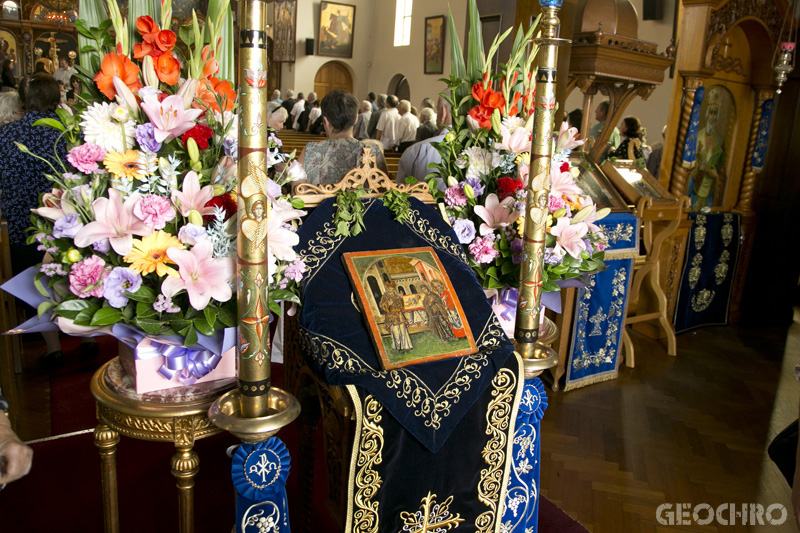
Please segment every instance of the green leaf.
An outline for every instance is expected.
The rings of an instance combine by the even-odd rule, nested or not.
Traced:
[[[34,280],[34,284],[38,292],[47,298],[50,298],[50,295],[41,282],[41,278],[46,276],[40,272],[35,275]]]
[[[448,33],[450,44],[451,76],[460,79],[464,79],[466,75],[466,70],[464,62],[464,58],[459,36],[452,13],[448,5]]]
[[[543,292],[556,292],[560,291],[560,288],[554,281],[548,280],[543,283],[542,288]]]
[[[181,40],[183,42],[188,46],[192,45],[194,41],[194,34],[192,30],[192,25],[185,25],[180,27],[178,33]]]
[[[191,327],[188,331],[185,337],[183,346],[188,347],[198,343],[198,339],[197,332],[195,328]]]
[[[49,301],[42,302],[37,308],[37,316],[40,318],[54,307],[55,304],[51,301],[47,300]]]
[[[207,305],[203,310],[205,318],[208,324],[213,328],[214,324],[215,324],[217,315],[219,311],[219,309],[211,305]]]
[[[277,301],[287,301],[299,304],[301,303],[299,296],[292,292],[292,291],[280,289],[272,290],[269,293],[271,299]]]
[[[480,15],[478,11],[476,0],[469,0],[468,10],[469,14],[469,25],[468,44],[466,68],[466,76],[468,80],[475,81],[482,77],[484,67],[483,60],[484,54],[482,33]]]
[[[152,304],[145,302],[139,301],[136,305],[136,316],[140,318],[149,318],[157,315],[158,313],[153,309]]]
[[[145,318],[141,318],[137,317],[134,321],[136,325],[142,329],[146,333],[152,335],[158,335],[160,332],[163,324],[160,320]]]
[[[135,307],[132,302],[128,302],[128,304],[124,307],[122,311],[123,317],[125,321],[129,321],[133,319],[135,314]]]
[[[74,320],[80,312],[91,307],[90,301],[79,299],[73,299],[62,302],[55,307],[54,311],[58,316]],[[92,310],[92,315],[94,311]]]
[[[181,335],[187,335],[190,328],[192,328],[192,320],[186,320],[180,319],[182,320],[171,320],[171,324],[174,329]]]
[[[50,127],[62,132],[65,132],[66,130],[63,124],[57,120],[50,118],[42,118],[37,120],[32,124],[35,126],[45,126]]]
[[[295,209],[302,209],[304,206],[304,202],[302,199],[298,198],[292,198],[291,203],[292,207]]]
[[[92,326],[108,326],[119,322],[122,318],[122,314],[120,310],[108,307],[110,308],[102,308],[97,311],[92,318],[91,323]]]
[[[94,39],[94,36],[83,20],[77,19],[74,23],[75,29],[82,35],[90,39]]]
[[[154,290],[149,287],[143,285],[135,292],[124,291],[124,294],[131,299],[138,302],[142,302],[152,304],[156,302],[157,296]]]
[[[270,298],[269,304],[268,306],[271,312],[276,314],[280,314],[281,311],[280,306],[277,302],[271,299]]]
[[[87,308],[77,314],[73,321],[76,325],[90,327],[91,323],[94,314],[98,308]]]
[[[193,322],[195,328],[202,334],[208,336],[214,336],[214,329],[205,318],[196,318]]]
[[[221,323],[227,327],[233,327],[235,324],[235,317],[233,313],[226,307],[221,307],[218,312],[217,318]]]
[[[81,52],[85,53],[90,52],[95,52],[97,51],[96,47],[95,47],[91,45],[86,45],[81,48]]]

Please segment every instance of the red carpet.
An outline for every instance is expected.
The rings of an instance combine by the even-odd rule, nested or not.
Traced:
[[[61,533],[90,533],[103,531],[102,499],[99,458],[90,433],[35,443],[32,473],[0,492],[0,532],[20,532],[33,533],[57,530]],[[177,490],[170,472],[170,460],[175,448],[170,444],[148,442],[122,437],[117,452],[120,527],[122,532],[171,532],[177,530]],[[230,479],[230,461],[226,455],[227,448],[240,442],[227,433],[197,442],[195,448],[201,460],[195,487],[195,531],[200,532],[231,532],[234,516],[234,494]],[[88,390],[88,381],[101,360],[107,360],[101,351],[101,358],[85,365],[69,362],[53,376],[53,427],[80,429],[95,426],[94,403]],[[324,504],[326,488],[321,426],[316,435],[316,475],[319,480],[314,485],[312,521],[316,533],[336,532],[334,524]],[[542,497],[539,531],[545,533],[582,533],[587,531],[550,502]],[[290,507],[290,518],[295,524],[299,516],[295,506],[298,501],[296,467],[293,463],[287,485]],[[278,435],[287,444],[293,461],[299,457],[296,424],[291,424]],[[283,365],[274,365],[274,379],[279,386]]]

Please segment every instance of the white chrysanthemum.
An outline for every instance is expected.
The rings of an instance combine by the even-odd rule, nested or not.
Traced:
[[[473,178],[480,179],[481,176],[491,173],[493,160],[492,153],[481,147],[474,146],[464,150],[461,155],[467,158],[469,163],[466,174],[466,178]]]
[[[523,119],[518,116],[512,117],[506,117],[502,119],[501,126],[501,132],[507,130],[509,134],[513,133],[518,127],[524,127],[525,123]]]
[[[82,123],[80,123],[85,141],[101,146],[107,152],[124,152],[135,145],[135,122],[129,118],[122,123],[115,119],[114,114],[119,105],[115,103],[95,103],[81,114]]]

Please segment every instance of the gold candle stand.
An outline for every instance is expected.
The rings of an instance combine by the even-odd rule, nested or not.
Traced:
[[[550,187],[550,168],[553,145],[554,116],[556,103],[557,47],[570,41],[557,38],[560,21],[557,16],[561,1],[540,1],[542,12],[542,37],[536,40],[539,47],[539,64],[536,76],[536,100],[534,114],[529,181],[527,189],[524,238],[524,259],[521,265],[520,285],[515,326],[515,340],[516,350],[523,357],[526,378],[538,376],[543,370],[557,366],[558,354],[540,340],[540,311],[543,280],[543,267]]]
[[[209,411],[209,416],[215,425],[235,435],[245,442],[258,442],[266,440],[295,419],[300,414],[300,405],[295,397],[271,385],[268,290],[270,280],[267,267],[268,235],[262,242],[253,242],[241,230],[246,220],[260,222],[265,216],[269,219],[269,202],[266,196],[267,144],[267,89],[265,83],[248,83],[265,76],[267,68],[267,9],[273,0],[239,0],[239,26],[238,83],[239,93],[238,196],[238,222],[237,301],[239,317],[238,326],[238,388],[224,395],[213,404]],[[246,181],[248,185],[243,192],[242,184]]]

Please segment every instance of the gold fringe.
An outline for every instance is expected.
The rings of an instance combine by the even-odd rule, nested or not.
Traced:
[[[681,166],[688,169],[692,169],[695,168],[696,164],[695,160],[691,162],[683,161],[681,162]]]
[[[613,250],[606,250],[604,258],[608,260],[614,260],[636,258],[641,255],[639,252],[630,250],[624,250],[617,252]]]
[[[566,391],[572,390],[583,387],[589,385],[611,380],[613,379],[617,379],[619,375],[618,373],[601,375],[588,379],[581,380],[576,382],[568,383],[565,386],[563,390]]]

